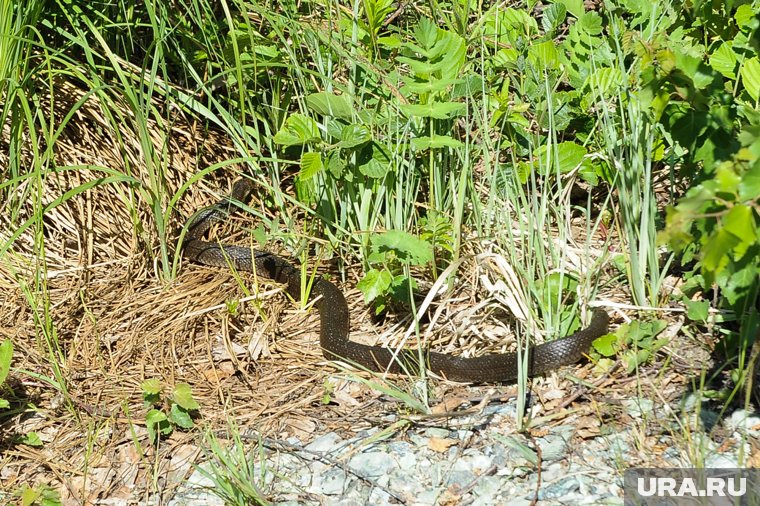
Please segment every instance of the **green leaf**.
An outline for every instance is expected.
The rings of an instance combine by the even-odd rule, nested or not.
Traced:
[[[732,80],[736,78],[735,71],[737,62],[737,58],[732,48],[732,42],[726,42],[721,44],[709,57],[709,64],[714,70],[720,73],[725,77]]]
[[[537,284],[544,296],[544,302],[548,305],[554,303],[562,299],[565,294],[570,293],[574,293],[578,283],[576,278],[568,273],[552,272]]]
[[[757,56],[745,61],[741,69],[740,74],[745,88],[753,100],[756,102],[760,99],[760,61]]]
[[[388,36],[379,37],[377,40],[378,45],[382,46],[388,49],[397,49],[402,45],[402,41],[396,34],[392,34]]]
[[[340,179],[343,175],[346,165],[345,161],[336,149],[328,154],[327,166],[327,170],[331,175],[334,179]]]
[[[601,16],[597,12],[591,11],[585,13],[579,17],[578,24],[581,29],[586,33],[592,35],[597,35],[601,34],[603,25]]]
[[[30,487],[26,484],[24,484],[20,496],[21,506],[33,506],[42,495],[43,493]]]
[[[596,339],[592,344],[594,348],[597,352],[603,356],[608,357],[614,356],[617,352],[617,346],[618,338],[613,334],[607,334]]]
[[[655,336],[661,332],[666,328],[667,324],[664,320],[654,320],[646,322],[642,322],[638,320],[634,320],[626,324],[620,325],[615,332],[616,336],[628,343],[636,343],[641,347],[647,347],[647,343]]]
[[[447,119],[451,117],[460,115],[466,110],[466,105],[462,103],[450,102],[430,102],[426,104],[409,104],[400,106],[401,110],[408,116],[421,117],[440,119]]]
[[[7,339],[0,342],[0,386],[4,383],[9,373],[12,360],[13,350],[13,346],[12,341]]]
[[[430,77],[429,79],[409,78],[404,79],[406,85],[405,89],[417,94],[433,94],[445,90],[452,85],[464,82],[462,79],[438,79]]]
[[[44,445],[38,433],[33,431],[29,432],[20,438],[21,443],[29,446],[36,447],[40,447]]]
[[[566,7],[567,11],[571,13],[574,17],[579,18],[585,13],[584,3],[583,0],[561,0],[561,4],[562,4]]]
[[[319,114],[349,120],[353,118],[353,110],[350,99],[345,95],[338,95],[327,92],[318,92],[307,96],[306,101],[309,108]]]
[[[388,270],[384,269],[380,271],[376,269],[372,269],[365,274],[356,287],[361,290],[364,295],[365,303],[369,303],[379,297],[381,297],[387,293],[393,278],[392,274]]]
[[[738,238],[740,242],[734,247],[735,261],[740,260],[746,252],[748,248],[754,244],[757,237],[756,226],[752,209],[744,204],[736,204],[730,210],[723,219],[722,224],[724,229]]]
[[[709,313],[709,308],[710,304],[709,301],[703,300],[695,300],[685,299],[684,302],[687,308],[687,317],[693,321],[701,321],[703,322],[707,320]]]
[[[372,143],[361,150],[360,163],[358,168],[361,173],[368,177],[379,179],[383,178],[388,172],[391,166],[389,154],[383,146],[376,143]]]
[[[557,144],[557,154],[558,155],[557,164],[560,173],[563,174],[570,172],[581,164],[588,152],[585,147],[571,141],[567,141]]]
[[[462,142],[452,138],[453,137],[442,135],[434,135],[432,136],[423,136],[411,139],[411,143],[417,150],[438,149],[446,147],[455,148],[460,148],[464,146]]]
[[[737,23],[737,25],[740,29],[744,30],[744,28],[749,26],[750,22],[756,15],[755,9],[752,4],[748,3],[739,6],[736,10],[734,17]]]
[[[294,113],[287,118],[284,125],[275,135],[273,139],[276,144],[287,146],[302,145],[321,141],[318,124],[311,118],[302,114]]]
[[[309,180],[317,174],[323,169],[323,164],[321,154],[318,152],[306,152],[301,155],[300,163],[299,178],[302,180]]]
[[[190,411],[199,409],[200,405],[193,398],[190,385],[185,383],[180,383],[175,386],[172,396],[173,401],[186,410]]]
[[[704,246],[702,251],[703,255],[702,264],[707,273],[717,275],[728,263],[730,259],[728,253],[741,242],[738,237],[724,229],[722,229],[710,237]]]
[[[546,69],[553,70],[559,68],[559,55],[556,47],[553,41],[545,41],[545,42],[534,44],[529,47],[528,54],[532,64],[540,69]]]
[[[395,230],[391,230],[384,233],[373,235],[371,240],[373,248],[378,252],[389,251],[394,251],[399,259],[403,262],[415,265],[422,265],[433,260],[432,245],[405,231]]]
[[[169,422],[166,414],[156,409],[151,409],[146,415],[146,427],[151,442],[155,443],[159,434],[167,435],[171,433],[173,429],[171,424]]]
[[[743,176],[741,182],[738,187],[738,191],[740,200],[751,200],[756,198],[760,193],[760,159],[757,160]]]
[[[343,127],[341,131],[340,140],[337,147],[348,149],[365,144],[371,140],[371,134],[368,128],[362,125],[349,124]]]
[[[584,86],[591,90],[595,97],[604,96],[610,96],[615,95],[625,82],[626,76],[617,68],[604,67],[598,69],[588,76]]]
[[[193,427],[194,423],[188,411],[183,408],[178,404],[173,404],[171,407],[170,413],[168,418],[170,422],[184,429],[189,429]]]
[[[155,395],[160,395],[162,390],[162,386],[159,380],[155,378],[151,378],[141,383],[141,389],[144,394]]]
[[[632,374],[638,366],[645,363],[650,358],[651,354],[649,350],[645,349],[639,349],[637,350],[629,350],[622,355],[621,360],[626,368],[627,374]]]
[[[6,409],[10,407],[10,403],[7,400],[0,398],[0,409]]]
[[[431,48],[435,43],[438,36],[439,29],[434,22],[426,18],[421,18],[416,27],[415,28],[414,35],[419,44],[425,48]],[[424,49],[419,51],[422,53]]]
[[[567,14],[566,6],[561,3],[554,3],[544,10],[541,20],[544,31],[548,33],[555,32],[563,23]]]

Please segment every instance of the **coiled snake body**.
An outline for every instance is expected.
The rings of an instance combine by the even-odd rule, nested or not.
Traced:
[[[183,255],[192,261],[211,266],[228,267],[253,272],[287,286],[286,292],[295,299],[301,298],[301,276],[299,271],[286,259],[265,251],[205,241],[203,237],[213,223],[224,219],[228,215],[231,200],[245,202],[252,190],[252,182],[243,178],[234,184],[231,196],[199,212],[189,225],[183,248]],[[332,282],[319,278],[314,281],[310,293],[310,299],[321,297],[314,303],[320,315],[320,345],[326,358],[355,364],[373,371],[407,374],[418,374],[422,369],[418,352],[404,348],[397,353],[387,348],[356,343],[349,340],[349,312],[346,298]],[[516,379],[518,372],[518,353],[491,354],[478,357],[466,358],[434,352],[424,354],[425,368],[452,381],[473,382],[502,382]],[[593,340],[605,334],[608,327],[608,315],[604,310],[595,309],[589,326],[569,336],[531,347],[528,359],[528,375],[535,376],[577,362],[588,350]]]

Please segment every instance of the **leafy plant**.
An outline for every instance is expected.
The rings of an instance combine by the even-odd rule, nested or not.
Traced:
[[[594,348],[602,357],[619,356],[628,374],[633,373],[639,366],[652,360],[658,350],[668,343],[668,339],[656,337],[666,328],[667,324],[664,320],[657,319],[644,322],[636,320],[620,325],[614,333],[603,336],[592,343]],[[601,367],[607,367],[611,365],[611,361],[603,357],[600,362]]]
[[[168,398],[162,398],[163,387],[158,379],[148,379],[141,384],[145,407],[153,407],[146,415],[146,426],[152,443],[157,443],[161,437],[170,435],[175,428],[188,429],[194,427],[193,414],[201,407],[193,397],[190,385],[183,383],[177,384]]]
[[[61,506],[62,504],[59,492],[56,490],[46,485],[39,485],[35,487],[29,487],[28,485],[24,485],[16,494],[19,498],[19,504],[22,506]]]
[[[357,286],[364,294],[366,303],[372,303],[377,314],[385,310],[391,300],[403,303],[408,303],[410,299],[410,290],[414,290],[418,285],[410,273],[410,267],[424,265],[432,260],[432,249],[431,244],[406,232],[400,231],[389,231],[382,234],[373,234],[370,241],[372,250],[368,260],[371,267]]]

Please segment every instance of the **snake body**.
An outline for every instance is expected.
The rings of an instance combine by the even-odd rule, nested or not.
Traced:
[[[424,368],[450,380],[464,382],[503,382],[515,380],[518,374],[518,356],[515,352],[468,358],[433,352],[424,353],[421,365],[420,355],[416,350],[402,349],[398,352],[384,347],[360,344],[349,340],[349,309],[343,293],[330,281],[319,278],[312,283],[309,300],[318,298],[315,304],[320,316],[320,345],[326,358],[330,360],[341,360],[374,371],[417,375]],[[231,266],[238,270],[255,272],[259,275],[285,285],[287,293],[296,300],[301,298],[301,272],[284,258],[265,251],[207,241],[203,237],[213,223],[227,218],[232,200],[244,202],[252,190],[252,183],[244,178],[235,183],[231,196],[198,212],[189,224],[183,248],[183,255],[192,261],[209,266],[227,267]],[[563,366],[572,364],[581,359],[595,339],[607,333],[609,316],[603,309],[594,309],[589,326],[568,336],[529,348],[527,363],[529,376],[541,375]]]

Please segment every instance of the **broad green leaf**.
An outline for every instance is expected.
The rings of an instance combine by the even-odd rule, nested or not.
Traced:
[[[410,304],[414,292],[417,288],[417,283],[414,278],[402,274],[394,276],[389,291],[393,299],[403,304]]]
[[[169,416],[169,421],[180,427],[184,429],[189,429],[193,427],[194,423],[188,411],[183,408],[178,404],[172,404]]]
[[[158,434],[169,435],[172,431],[172,427],[168,420],[167,415],[161,411],[156,409],[151,409],[146,415],[146,428],[148,432],[150,440],[155,443],[157,440]]]
[[[740,72],[744,86],[747,91],[753,100],[757,102],[760,98],[760,61],[757,56],[745,61]]]
[[[585,147],[571,141],[567,141],[557,144],[557,154],[558,155],[557,164],[560,173],[564,174],[570,172],[581,164],[588,152]]]
[[[388,270],[384,269],[381,271],[374,269],[369,270],[360,282],[356,285],[364,295],[365,303],[369,303],[377,298],[386,294],[390,286],[393,276]]]
[[[747,4],[740,5],[736,10],[734,17],[736,21],[739,28],[743,30],[744,28],[749,26],[750,21],[756,16],[756,11],[750,3],[745,3]]]
[[[173,401],[186,410],[190,411],[199,409],[201,407],[193,397],[190,385],[186,383],[178,383],[175,387],[172,396]]]
[[[359,171],[364,175],[371,178],[377,179],[381,179],[388,173],[389,165],[388,163],[384,163],[380,161],[375,158],[372,158],[365,163],[359,166]]]
[[[299,177],[303,180],[309,180],[321,171],[323,168],[322,158],[320,152],[306,152],[301,155],[300,164]]]
[[[328,154],[327,171],[331,174],[333,178],[340,179],[343,175],[346,165],[346,161],[342,158],[337,150],[334,150]]]
[[[9,373],[10,367],[12,361],[13,349],[13,345],[11,340],[5,339],[0,344],[0,385],[2,385],[7,377]]]
[[[503,10],[503,22],[506,22],[510,26],[518,30],[525,35],[531,35],[538,32],[538,25],[534,17],[524,9],[516,9],[509,7]]]
[[[353,110],[350,99],[345,95],[338,95],[327,92],[319,92],[308,95],[306,101],[309,108],[319,114],[349,120],[353,118]]]
[[[339,120],[331,118],[325,118],[323,125],[324,129],[329,137],[332,139],[340,140],[341,138],[342,131],[346,124],[343,120]]]
[[[694,300],[686,299],[684,302],[687,308],[687,316],[690,320],[703,322],[707,320],[709,313],[709,308],[710,304],[709,301],[703,300]]]
[[[395,49],[400,48],[403,42],[396,34],[392,34],[388,36],[379,37],[377,40],[378,45],[382,46],[388,49]]]
[[[155,378],[151,378],[141,383],[141,389],[144,393],[152,395],[158,395],[162,392],[162,387],[160,381]]]
[[[373,249],[380,252],[390,250],[396,252],[398,258],[403,262],[409,263],[413,265],[422,265],[433,260],[432,245],[405,231],[395,230],[391,230],[384,233],[373,235],[371,240]]]
[[[736,55],[733,50],[731,41],[723,43],[710,55],[709,60],[710,66],[716,71],[720,73],[725,77],[733,80],[736,77],[735,72],[737,60]]]
[[[617,352],[617,346],[616,346],[618,339],[614,334],[607,334],[602,336],[595,340],[592,344],[595,350],[600,354],[605,357],[609,357],[614,356]]]
[[[6,409],[10,407],[9,401],[8,401],[4,399],[0,398],[0,409]]]
[[[566,7],[567,11],[571,13],[574,17],[579,18],[585,13],[584,3],[583,0],[561,0],[561,3]]]
[[[302,114],[294,113],[287,118],[284,125],[275,135],[273,140],[277,144],[285,146],[303,145],[309,143],[321,141],[318,124],[311,118]]]
[[[635,371],[637,367],[647,362],[651,355],[651,352],[647,349],[639,349],[637,350],[629,350],[622,355],[621,360],[625,367],[627,374],[631,374]]]
[[[595,164],[591,163],[586,160],[581,165],[579,169],[578,174],[581,178],[583,180],[589,184],[594,187],[598,185],[600,180],[598,169]]]
[[[652,338],[661,332],[666,328],[667,324],[664,320],[655,320],[644,322],[638,320],[634,320],[629,323],[619,326],[615,333],[618,337],[622,337],[629,343],[637,343],[643,347],[647,342],[651,342]]]
[[[555,32],[563,23],[566,17],[567,11],[566,6],[561,3],[554,3],[544,10],[541,20],[544,31],[548,33]]]
[[[369,129],[362,125],[349,124],[343,127],[338,145],[341,148],[347,149],[362,145],[371,140],[371,135]]]
[[[733,193],[737,190],[742,180],[739,174],[737,174],[733,162],[729,161],[725,161],[719,165],[715,171],[715,176],[714,181],[717,185],[716,190],[720,192]]]
[[[389,155],[386,149],[381,145],[377,143],[373,143],[363,148],[362,147],[359,167],[359,171],[366,176],[377,179],[383,178],[387,174],[391,167],[391,163]]]
[[[33,431],[22,436],[20,440],[22,444],[35,447],[40,447],[44,445],[38,433]]]
[[[724,230],[728,231],[739,239],[739,243],[734,248],[735,260],[740,260],[744,255],[749,247],[755,243],[756,237],[756,225],[752,209],[744,204],[738,204],[733,206],[724,218],[722,223]]]
[[[602,31],[602,25],[603,25],[601,16],[597,12],[591,11],[583,14],[579,19],[577,23],[582,30],[586,33],[592,35],[599,35]]]
[[[547,41],[540,43],[531,45],[528,51],[529,57],[532,64],[540,69],[546,69],[553,70],[559,68],[559,58],[557,49],[553,41]]]
[[[445,119],[463,114],[466,107],[464,103],[448,102],[430,102],[426,104],[412,104],[400,105],[401,109],[407,116],[424,117],[428,117],[438,119]]]
[[[458,148],[465,146],[462,142],[445,135],[433,135],[433,137],[423,136],[411,139],[411,143],[417,150],[438,149],[445,147]]]
[[[745,173],[738,188],[739,196],[740,200],[748,200],[757,198],[760,193],[760,160],[758,160],[750,167],[749,171]]]
[[[702,251],[703,257],[702,261],[703,267],[707,272],[716,275],[728,264],[729,260],[728,253],[740,242],[739,238],[724,229],[721,229],[710,237],[704,245]]]
[[[26,484],[24,484],[20,496],[21,506],[31,506],[35,504],[42,495],[42,492],[30,487]]]
[[[567,273],[553,272],[538,283],[539,288],[543,291],[544,301],[548,304],[557,303],[566,293],[574,293],[578,283],[575,277]]]

